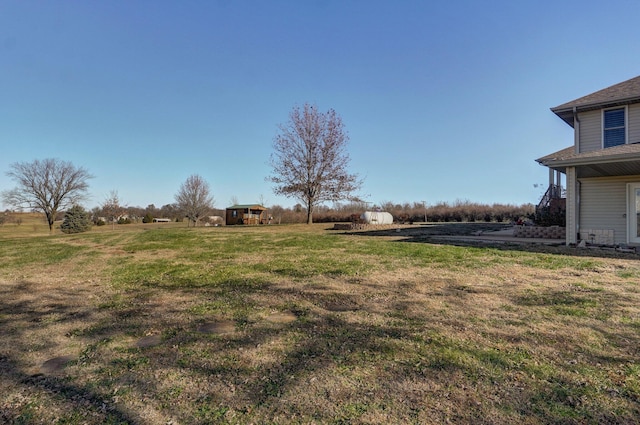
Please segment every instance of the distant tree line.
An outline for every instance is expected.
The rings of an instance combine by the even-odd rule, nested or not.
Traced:
[[[208,183],[198,175],[192,175],[183,183],[175,197],[176,202],[158,208],[152,203],[145,208],[127,206],[122,203],[116,191],[112,191],[102,204],[88,212],[81,209],[80,202],[86,199],[89,179],[93,177],[84,168],[75,166],[69,162],[53,159],[47,159],[24,163],[14,163],[7,174],[17,183],[16,188],[1,193],[3,201],[21,210],[25,209],[44,212],[51,232],[54,221],[66,218],[62,230],[68,233],[86,231],[90,226],[86,222],[97,225],[111,224],[149,223],[158,218],[180,221],[187,219],[187,225],[207,222],[215,216],[225,217],[224,210],[214,209],[214,200]],[[312,219],[317,222],[347,222],[368,210],[387,211],[398,223],[429,222],[510,222],[536,218],[533,204],[517,205],[494,204],[490,205],[458,200],[451,204],[444,201],[431,206],[421,202],[399,204],[387,201],[381,202],[377,205],[352,199],[347,203],[334,202],[332,206],[325,205],[321,201],[330,202],[331,196],[318,191],[313,198],[291,195],[305,200],[287,209],[277,205],[269,208],[270,223],[311,223]],[[310,187],[329,185],[324,188],[333,191],[337,199],[352,197],[348,194],[359,186],[360,182],[355,175],[345,175],[342,167],[333,174],[322,177],[323,182],[310,183],[306,186],[308,192]],[[327,144],[334,135],[332,130],[326,140],[318,136],[323,142],[313,141],[307,145]],[[338,149],[346,138],[337,138],[340,142],[327,150]],[[306,106],[305,114],[315,115],[315,110]],[[322,120],[312,127],[322,129],[326,123]],[[333,177],[345,185],[328,183]],[[0,224],[5,223],[9,217],[3,216]],[[334,126],[341,130],[339,119]],[[317,147],[308,152],[316,152]]]
[[[135,206],[126,206],[122,208],[118,216],[111,221],[107,218],[110,217],[109,209],[105,210],[103,206],[94,207],[91,211],[91,217],[94,224],[99,225],[110,224],[114,222],[118,224],[143,223],[150,223],[157,218],[164,218],[169,219],[174,222],[183,222],[186,217],[185,213],[174,203],[157,207],[153,204],[150,204],[145,207]],[[224,216],[224,210],[213,208],[203,211],[204,216],[199,219],[199,222],[204,223],[208,222],[210,216]]]
[[[394,221],[400,223],[427,222],[516,222],[520,220],[534,220],[535,209],[533,204],[514,205],[510,204],[484,204],[468,201],[458,200],[452,203],[442,202],[432,205],[417,202],[400,204],[387,201],[377,205],[361,202],[355,202],[330,206],[317,206],[314,213],[314,222],[346,222],[351,221],[353,215],[359,215],[368,210],[375,210],[388,212],[393,215]],[[304,206],[297,204],[293,207],[285,208],[277,205],[270,208],[269,213],[275,223],[301,223],[306,222],[307,213]]]
[[[535,209],[533,204],[514,205],[510,204],[484,204],[467,201],[456,201],[452,203],[440,202],[434,205],[426,205],[418,202],[408,203],[401,203],[385,202],[375,205],[359,202],[336,204],[331,206],[321,205],[315,207],[314,222],[324,223],[343,222],[350,222],[354,214],[358,216],[368,210],[386,211],[393,215],[395,222],[402,223],[424,222],[426,217],[427,222],[515,222],[519,220],[533,220],[535,216]],[[152,222],[154,218],[167,218],[172,221],[181,222],[186,218],[183,211],[175,204],[167,204],[160,207],[151,204],[146,207],[129,206],[122,209],[120,218],[115,220],[115,224],[142,223]],[[268,207],[268,214],[272,218],[271,223],[278,224],[306,223],[308,218],[306,209],[301,203],[290,207],[285,207],[278,205]],[[108,212],[101,207],[95,207],[91,212],[92,219],[95,225],[106,224],[100,220],[108,216]],[[204,212],[200,222],[207,223],[210,216],[225,217],[225,210],[212,208]]]
[[[535,207],[531,204],[516,205],[510,204],[484,204],[467,201],[456,201],[452,203],[440,202],[434,205],[425,205],[421,203],[402,203],[384,202],[378,205],[355,202],[329,206],[321,205],[316,207],[313,221],[322,223],[349,222],[354,214],[358,216],[368,210],[386,211],[392,214],[396,222],[401,223],[424,222],[426,217],[428,222],[516,222],[520,220],[535,220]],[[135,206],[124,206],[112,223],[107,221],[109,210],[105,211],[103,206],[93,208],[88,214],[94,225],[141,223],[151,223],[154,218],[166,218],[176,222],[183,222],[186,217],[174,202],[157,208],[153,203],[145,207]],[[267,208],[273,224],[307,223],[307,211],[300,203],[290,207],[275,205]],[[205,224],[214,216],[225,217],[225,210],[221,209],[211,208],[199,222]],[[7,211],[0,218],[0,223],[19,223],[20,217]],[[66,212],[59,212],[55,220],[63,220]]]

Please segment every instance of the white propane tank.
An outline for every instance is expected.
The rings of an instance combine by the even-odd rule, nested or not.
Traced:
[[[393,224],[393,217],[390,213],[386,212],[366,211],[361,215],[361,218],[365,223],[370,224],[376,224],[380,225],[387,224]]]

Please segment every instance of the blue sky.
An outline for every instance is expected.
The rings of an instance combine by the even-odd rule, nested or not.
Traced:
[[[548,171],[533,160],[572,144],[572,131],[549,108],[635,76],[640,69],[639,2],[635,1],[426,1],[336,1],[330,0],[208,1],[51,1],[1,0],[0,9],[0,192],[15,186],[6,176],[10,163],[55,157],[86,168],[93,174],[87,208],[100,204],[114,189],[128,206],[171,204],[179,187],[191,174],[199,174],[209,182],[218,208],[228,207],[233,197],[246,204],[264,200],[267,205],[293,206],[298,201],[275,196],[265,178],[270,172],[268,161],[278,124],[286,122],[293,106],[310,102],[322,110],[335,109],[343,120],[350,139],[351,170],[365,179],[361,193],[368,202],[471,202],[519,204],[537,202],[543,190],[533,185],[548,182]]]

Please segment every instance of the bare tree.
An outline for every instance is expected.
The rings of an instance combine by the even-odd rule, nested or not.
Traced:
[[[11,164],[10,169],[6,174],[17,183],[17,188],[1,193],[4,202],[17,208],[26,207],[44,212],[48,222],[50,232],[53,232],[53,226],[57,213],[79,203],[86,198],[88,186],[87,180],[93,177],[87,170],[81,167],[76,167],[70,162],[50,158],[42,160],[35,160],[31,162],[23,162]]]
[[[213,208],[214,202],[213,196],[211,195],[208,183],[200,175],[192,175],[182,184],[177,194],[175,195],[176,205],[184,214],[189,219],[188,223],[193,222],[195,228],[199,218],[203,216]]]
[[[116,190],[112,190],[108,196],[105,200],[101,205],[103,214],[104,214],[108,221],[112,223],[112,229],[114,229],[115,225],[118,220],[126,211],[127,206],[123,205],[120,199]]]
[[[275,138],[273,144],[275,152],[271,154],[270,163],[273,170],[272,175],[266,179],[276,184],[274,190],[275,194],[295,198],[305,203],[307,210],[307,223],[312,224],[314,208],[323,202],[356,199],[353,193],[361,187],[362,182],[356,174],[349,174],[347,170],[350,159],[346,149],[348,139],[341,118],[332,108],[325,113],[319,112],[315,106],[305,104],[302,108],[294,107],[287,123],[279,126],[280,132]]]

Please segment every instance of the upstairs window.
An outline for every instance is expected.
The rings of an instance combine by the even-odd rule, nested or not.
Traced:
[[[606,148],[626,144],[625,108],[618,108],[616,109],[605,110],[603,113],[604,118],[603,135],[603,147]]]

